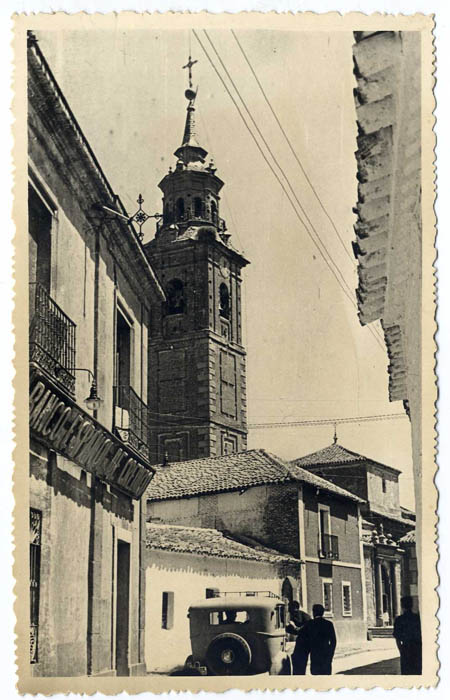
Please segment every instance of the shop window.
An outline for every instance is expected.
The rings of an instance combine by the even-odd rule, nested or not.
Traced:
[[[181,280],[177,279],[173,279],[166,285],[166,296],[167,300],[166,305],[168,315],[184,313],[185,309],[184,286]]]
[[[42,514],[40,511],[34,509],[30,509],[30,663],[38,663],[39,606],[40,600],[40,578],[41,544]]]
[[[351,584],[350,582],[342,581],[342,612],[343,616],[352,616],[352,603]]]
[[[185,211],[184,199],[183,198],[179,198],[176,203],[176,208],[177,220],[181,220],[184,219]]]
[[[161,625],[162,629],[170,630],[173,626],[174,620],[174,592],[162,592],[162,616]]]
[[[322,588],[323,606],[325,610],[325,615],[331,616],[333,613],[333,600],[332,579],[322,579]]]
[[[229,319],[230,315],[230,300],[228,286],[224,283],[222,283],[219,288],[219,313],[222,318]]]

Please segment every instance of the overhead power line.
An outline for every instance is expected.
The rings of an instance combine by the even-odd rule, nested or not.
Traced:
[[[249,58],[232,27],[230,30],[265,100],[290,150],[299,167],[316,198],[322,210],[329,221],[349,259],[354,267],[356,267],[356,263],[354,258],[349,251],[333,219],[326,208],[324,204],[308,174],[282,125],[280,120],[267,95]],[[381,339],[383,339],[380,333],[377,333]],[[374,328],[375,332],[379,329]]]
[[[386,414],[338,418],[314,419],[294,421],[286,421],[262,423],[248,423],[248,429],[260,429],[281,428],[294,427],[313,426],[330,425],[356,423],[361,423],[378,421],[403,419],[407,417],[405,413],[397,413],[393,414]]]
[[[294,212],[329,269],[332,273],[346,297],[355,309],[356,305],[353,295],[353,291],[349,288],[347,283],[341,272],[329,253],[326,246],[322,241],[319,235],[303,208],[288,178],[279,164],[261,133],[260,129],[256,126],[257,130],[269,151],[276,165],[282,174],[291,190],[302,212],[309,222],[311,227],[320,243],[320,245],[314,237],[297,209],[286,187],[264,152],[259,142],[245,118],[239,106],[225,81],[195,30],[192,31],[211,65],[220,80],[238,112],[238,113],[266,163],[285,194]],[[256,124],[240,93],[226,68],[206,30],[203,30],[206,36],[231,82],[253,123]],[[378,337],[374,332],[371,326],[367,326],[380,348],[384,351],[385,347]],[[342,277],[343,283],[341,281],[332,265],[336,268],[338,274]],[[329,258],[324,253],[322,249],[323,247],[327,253]]]
[[[287,143],[294,157],[304,176],[315,196],[322,210],[328,219],[351,262],[355,266],[355,261],[352,257],[335,224],[332,218],[325,207],[319,195],[305,169],[277,115],[247,55],[234,30],[230,30],[256,81],[265,100]]]

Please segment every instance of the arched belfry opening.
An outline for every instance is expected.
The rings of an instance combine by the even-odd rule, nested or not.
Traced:
[[[194,200],[194,215],[197,219],[198,218],[202,217],[203,213],[203,203],[201,198],[199,197],[195,197]]]
[[[177,199],[176,206],[176,217],[179,221],[184,219],[185,213],[185,206],[184,199],[181,197]]]
[[[166,309],[168,315],[180,314],[184,313],[186,308],[183,282],[179,279],[175,278],[175,279],[170,280],[166,286]]]
[[[221,317],[229,320],[230,316],[230,296],[228,287],[225,283],[221,283],[219,289],[219,312]]]

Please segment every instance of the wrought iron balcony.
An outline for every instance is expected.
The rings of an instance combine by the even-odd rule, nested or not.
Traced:
[[[338,536],[324,533],[321,533],[319,537],[319,557],[324,559],[333,560],[339,560],[339,549]]]
[[[123,441],[127,443],[148,460],[149,458],[148,433],[148,410],[146,405],[130,386],[113,386],[114,394],[114,427],[116,432]]]
[[[76,342],[75,337],[76,325],[52,299],[45,288],[40,283],[30,283],[30,333],[29,337],[30,355],[30,362],[36,363],[62,385],[68,392],[73,393],[75,389],[75,364]]]

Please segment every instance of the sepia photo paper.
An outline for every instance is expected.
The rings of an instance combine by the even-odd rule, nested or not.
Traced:
[[[30,694],[253,690],[433,687],[438,681],[435,450],[434,145],[433,17],[329,13],[124,14],[33,14],[14,17],[14,148],[16,441],[14,491],[18,690]]]

